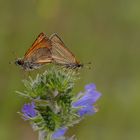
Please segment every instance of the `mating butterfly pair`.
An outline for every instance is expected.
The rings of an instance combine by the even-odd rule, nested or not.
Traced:
[[[42,66],[49,63],[52,63],[64,66],[64,67],[69,68],[75,69],[76,68],[84,66],[78,62],[75,57],[73,53],[67,48],[65,46],[63,42],[59,37],[57,34],[53,34],[49,37],[47,37],[44,33],[40,33],[39,35],[32,45],[32,47],[28,49],[29,50],[25,53],[24,58],[20,58],[15,61],[15,64],[21,66],[24,70],[28,71],[40,68]]]

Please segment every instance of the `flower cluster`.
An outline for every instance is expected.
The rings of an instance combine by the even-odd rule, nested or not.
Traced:
[[[38,130],[42,136],[42,140],[58,140],[56,139],[62,140],[60,139],[67,140],[72,140],[76,139],[72,136],[71,138],[66,138],[64,135],[68,129],[68,128],[73,126],[74,124],[78,123],[87,115],[92,115],[96,113],[96,107],[94,106],[96,101],[100,98],[101,94],[96,90],[96,86],[92,83],[85,86],[85,91],[80,93],[76,95],[72,93],[73,87],[74,89],[75,77],[76,77],[75,73],[71,72],[67,72],[60,70],[51,69],[51,70],[37,76],[34,80],[30,77],[30,81],[24,81],[25,86],[27,91],[23,92],[19,92],[19,94],[23,96],[28,98],[31,102],[24,105],[21,111],[22,118],[29,121],[33,127],[34,130]]]

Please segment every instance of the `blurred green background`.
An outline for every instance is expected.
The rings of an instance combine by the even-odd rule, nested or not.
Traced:
[[[50,35],[55,32],[59,34],[66,44],[74,53],[82,63],[92,62],[92,70],[85,68],[81,71],[81,78],[77,83],[75,90],[76,93],[84,89],[84,85],[88,83],[93,82],[97,85],[97,89],[102,93],[102,98],[99,100],[98,105],[100,109],[96,115],[88,117],[83,121],[69,131],[69,134],[76,134],[79,140],[139,140],[140,138],[140,56],[140,0],[73,0],[69,1],[63,0],[0,0],[0,140],[37,140],[37,133],[34,133],[28,123],[23,121],[17,113],[20,109],[24,102],[24,100],[15,93],[15,91],[24,89],[21,80],[27,77],[27,74],[14,65],[8,63],[14,61],[16,57],[22,57],[27,49],[29,48],[39,33],[43,31],[48,35]]]

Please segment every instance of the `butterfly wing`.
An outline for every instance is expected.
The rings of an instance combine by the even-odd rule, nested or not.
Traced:
[[[72,64],[76,64],[78,63],[74,55],[69,49],[65,47],[65,45],[62,40],[61,40],[57,34],[52,34],[50,38],[52,46],[51,53],[52,51],[52,57],[55,62],[59,64],[66,65]]]
[[[32,47],[28,49],[29,50],[25,53],[24,60],[25,61],[29,61],[33,63],[41,63],[39,64],[47,63],[51,62],[51,54],[50,50],[51,48],[51,44],[49,39],[44,33],[40,33],[39,35],[32,45]]]

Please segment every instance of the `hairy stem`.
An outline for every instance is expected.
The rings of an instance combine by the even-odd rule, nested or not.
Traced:
[[[45,133],[43,131],[39,131],[39,136],[38,140],[45,140]]]
[[[52,133],[48,133],[47,136],[46,140],[52,140]]]

